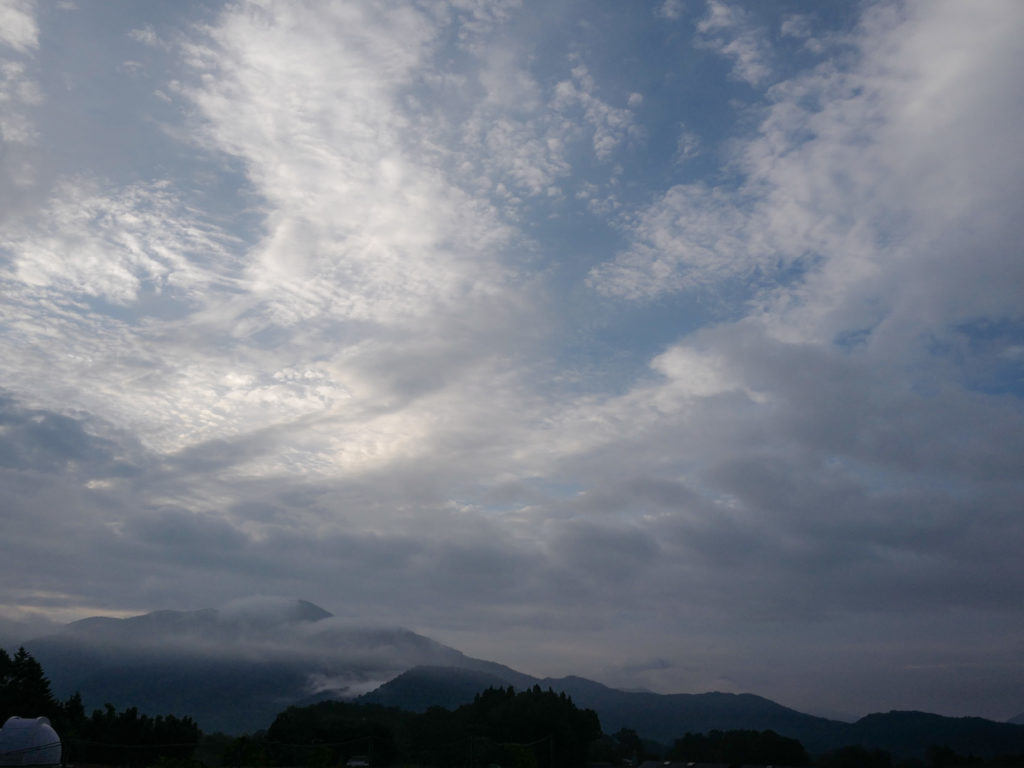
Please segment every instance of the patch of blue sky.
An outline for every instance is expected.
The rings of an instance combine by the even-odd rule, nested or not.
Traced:
[[[192,309],[188,304],[166,291],[158,290],[153,280],[142,280],[133,302],[128,304],[111,302],[100,296],[83,295],[78,299],[83,307],[88,308],[89,313],[102,316],[133,325],[147,318],[170,321],[183,319],[191,313]]]
[[[843,350],[848,352],[863,348],[869,340],[874,329],[870,327],[850,329],[841,332],[834,337],[833,344]]]
[[[563,388],[581,393],[598,392],[612,396],[625,394],[640,381],[661,378],[650,367],[650,362],[672,345],[704,327],[737,319],[744,314],[742,299],[738,303],[735,297],[750,298],[753,289],[743,280],[727,280],[708,290],[697,290],[661,296],[648,301],[638,302],[612,297],[596,297],[588,288],[582,287],[563,295],[562,313],[565,319],[562,331],[552,335],[553,354],[560,372],[559,384]]]
[[[40,27],[40,48],[47,54],[40,57],[39,81],[46,97],[39,106],[38,124],[44,133],[43,140],[53,154],[52,161],[65,175],[99,169],[115,182],[128,175],[134,181],[142,168],[150,168],[179,159],[167,151],[174,146],[162,132],[151,130],[153,126],[175,116],[175,108],[156,96],[154,91],[165,83],[169,68],[178,67],[164,50],[129,38],[133,25],[132,14],[119,14],[112,5],[97,5],[98,14],[69,11],[47,13]]]
[[[986,318],[958,325],[954,330],[953,336],[940,346],[933,346],[934,352],[955,361],[955,367],[960,372],[964,386],[971,390],[994,395],[1011,395],[1018,398],[1024,398],[1024,318],[1006,319]]]
[[[560,295],[558,313],[562,323],[552,330],[550,341],[560,369],[578,371],[578,377],[562,377],[562,383],[574,389],[622,394],[641,378],[651,377],[650,360],[681,339],[705,326],[737,320],[749,310],[748,302],[767,286],[799,279],[805,267],[794,264],[777,274],[757,273],[722,280],[716,284],[639,301],[599,295],[584,282],[589,269],[611,259],[628,245],[630,235],[621,227],[593,215],[578,203],[569,205],[576,208],[569,216],[532,221],[531,231],[543,245],[542,258],[547,268],[546,279],[554,295]]]
[[[91,3],[88,13],[50,7],[40,20],[40,48],[45,50],[37,75],[44,97],[36,108],[35,121],[41,134],[39,145],[48,148],[35,167],[42,183],[36,187],[43,190],[59,179],[85,178],[103,187],[169,182],[177,194],[222,230],[249,243],[262,236],[262,215],[240,161],[224,154],[205,150],[192,132],[191,106],[168,85],[190,75],[182,66],[177,36],[190,32],[199,19],[210,14],[210,4],[178,3],[148,9],[131,2]]]

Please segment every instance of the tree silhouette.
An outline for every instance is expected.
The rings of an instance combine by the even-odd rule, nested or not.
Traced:
[[[810,759],[800,741],[780,736],[772,731],[735,730],[727,731],[713,730],[706,734],[688,733],[676,741],[669,754],[671,760],[737,764],[754,763],[796,766],[809,765]]]
[[[6,651],[0,648],[0,723],[12,716],[34,717],[43,716],[56,720],[61,716],[61,707],[51,692],[50,681],[46,678],[41,665],[21,646],[13,657],[9,656]]]

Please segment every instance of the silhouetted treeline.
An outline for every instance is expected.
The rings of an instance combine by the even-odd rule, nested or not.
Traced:
[[[725,731],[714,730],[704,734],[691,732],[676,740],[669,753],[669,759],[676,761],[683,761],[734,764],[768,764],[790,766],[805,766],[810,764],[810,759],[802,744],[797,740],[781,736],[772,731],[737,730]]]
[[[1004,768],[1024,768],[1024,754],[1008,754],[985,759],[971,753],[961,754],[947,746],[931,745],[926,751],[923,758],[906,758],[895,761],[888,751],[856,745],[849,745],[817,756],[813,764],[819,768]]]
[[[665,754],[665,746],[651,742],[645,742],[634,729],[623,728],[614,734],[602,736],[591,744],[589,755],[591,763],[619,766],[626,765],[637,765],[649,759],[663,758]]]
[[[466,768],[496,764],[513,768],[581,768],[587,764],[589,746],[602,735],[596,712],[578,709],[568,696],[535,688],[516,693],[513,688],[491,688],[477,695],[473,702],[452,711],[437,707],[420,714],[385,707],[326,701],[307,707],[291,707],[276,718],[262,741],[246,737],[236,741],[227,754],[225,764],[235,766],[258,764],[327,766],[343,764],[357,756],[364,756],[372,766],[385,766],[397,763]]]
[[[123,766],[148,766],[160,760],[188,760],[194,752],[202,735],[196,723],[189,717],[178,718],[172,715],[156,716],[141,714],[133,706],[118,713],[110,703],[101,710],[95,710],[91,716],[73,725],[69,732],[62,735],[70,762]]]
[[[0,725],[12,716],[46,716],[55,724],[61,720],[63,713],[63,707],[52,694],[50,683],[46,677],[40,664],[22,647],[12,657],[4,649],[0,649]]]
[[[64,702],[58,701],[52,692],[50,683],[41,666],[23,647],[12,656],[0,648],[0,724],[12,716],[49,718],[62,742],[64,761],[121,766],[148,766],[161,759],[185,760],[190,759],[202,734],[197,724],[188,717],[179,718],[172,715],[150,717],[131,707],[119,713],[111,704],[87,717],[81,697],[77,692]]]

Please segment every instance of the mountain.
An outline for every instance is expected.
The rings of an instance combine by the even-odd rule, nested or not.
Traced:
[[[358,701],[421,711],[434,704],[451,708],[470,701],[475,693],[490,686],[521,688],[534,685],[568,694],[577,706],[596,710],[605,733],[613,733],[623,728],[633,729],[645,737],[668,744],[688,732],[740,729],[771,730],[801,740],[811,752],[830,748],[839,738],[845,724],[801,713],[756,695],[719,693],[665,695],[646,692],[624,692],[578,677],[515,680],[498,674],[422,667],[409,670],[370,693],[359,697]]]
[[[854,744],[887,751],[897,758],[923,758],[930,745],[947,746],[960,754],[991,758],[1001,755],[1024,754],[1024,725],[1000,723],[979,718],[951,718],[927,713],[895,711],[883,714],[873,714],[851,723],[807,715],[753,694],[708,693],[663,695],[645,692],[624,692],[578,677],[529,679],[524,683],[567,693],[577,706],[597,711],[604,733],[614,733],[623,728],[631,728],[644,737],[669,744],[687,732],[706,732],[712,730],[772,730],[783,736],[798,739],[812,755]],[[419,666],[406,672],[356,700],[422,712],[433,704],[453,708],[471,701],[476,692],[494,686],[524,687],[494,670],[483,672]]]
[[[478,670],[420,666],[405,672],[371,692],[357,697],[356,702],[399,708],[414,712],[423,712],[433,706],[455,709],[474,700],[475,695],[489,688],[507,688],[510,684],[519,691],[540,681],[522,674],[518,685],[512,683],[508,677]]]
[[[947,746],[961,754],[991,757],[1001,754],[1024,754],[1024,725],[971,718],[950,718],[919,712],[874,713],[851,724],[805,714],[752,694],[662,694],[620,691],[580,677],[535,678],[495,662],[472,658],[452,648],[404,628],[354,625],[307,601],[253,598],[220,608],[191,611],[160,611],[123,619],[95,617],[68,624],[61,631],[24,643],[42,666],[61,700],[80,690],[88,711],[110,702],[118,709],[133,706],[146,713],[192,716],[203,730],[242,733],[266,728],[283,709],[327,699],[345,699],[422,711],[433,705],[456,708],[489,687],[539,687],[566,693],[578,706],[596,711],[605,734],[627,728],[666,744],[687,733],[714,730],[769,730],[800,741],[811,754],[853,744],[890,751],[894,757],[923,757],[929,745]]]
[[[850,726],[849,735],[850,742],[884,749],[895,755],[921,756],[929,745],[945,746],[962,755],[973,755],[989,759],[1002,755],[1024,755],[1024,725],[997,722],[975,717],[954,718],[916,711],[892,711],[887,713],[868,715]]]
[[[843,724],[795,711],[757,695],[712,692],[697,694],[659,694],[643,692],[623,692],[580,678],[571,677],[540,682],[542,686],[565,691],[577,705],[596,710],[609,733],[624,728],[630,728],[650,738],[669,743],[688,731],[697,732],[744,729],[771,730],[800,740],[809,751],[814,752],[827,748],[839,738]]]
[[[256,599],[237,602],[223,608],[191,611],[159,611],[123,619],[95,617],[71,623],[58,632],[26,642],[25,647],[42,664],[59,699],[80,690],[88,711],[109,702],[118,707],[137,706],[142,712],[192,716],[204,730],[235,733],[265,729],[280,711],[292,704],[324,698],[351,698],[373,689],[411,667],[421,665],[507,670],[500,665],[470,658],[456,650],[403,628],[352,625],[309,602],[296,600]]]

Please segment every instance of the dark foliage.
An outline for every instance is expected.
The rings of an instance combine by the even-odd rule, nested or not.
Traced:
[[[517,694],[512,688],[491,688],[477,695],[472,703],[451,711],[436,707],[419,714],[384,707],[325,701],[307,708],[290,707],[275,720],[262,747],[265,758],[278,765],[335,765],[356,755],[366,755],[373,766],[401,762],[437,766],[481,766],[496,764],[518,768],[580,768],[586,764],[590,744],[601,736],[600,724],[594,711],[577,709],[569,697],[535,687]],[[258,749],[254,744],[237,744],[230,765],[241,765],[244,751]]]
[[[891,756],[888,752],[877,749],[872,750],[858,745],[849,745],[820,756],[816,761],[816,765],[822,768],[892,768],[892,761]]]
[[[254,768],[261,768],[272,764],[264,734],[253,736],[244,736],[234,739],[224,750],[220,761],[221,765],[236,768],[243,766],[248,766]]]
[[[0,723],[13,715],[28,717],[47,716],[61,738],[65,761],[125,766],[146,766],[161,761],[188,760],[201,736],[199,728],[189,717],[179,718],[170,715],[153,717],[139,713],[135,707],[119,713],[109,703],[104,710],[96,710],[90,718],[86,716],[82,698],[77,692],[62,704],[54,697],[42,667],[23,647],[12,657],[0,648]]]
[[[12,657],[4,650],[0,648],[0,724],[12,716],[34,717],[45,716],[55,723],[59,720],[62,712],[61,706],[52,694],[50,683],[46,677],[40,664],[22,647]]]
[[[190,717],[179,718],[172,715],[152,717],[141,713],[133,707],[119,713],[110,703],[103,709],[94,711],[91,717],[82,720],[65,739],[70,761],[125,766],[147,766],[159,761],[178,761],[190,759],[201,737],[200,729]]]
[[[971,766],[1004,766],[1018,768],[1024,766],[1024,754],[1016,755],[1002,755],[986,760],[971,753],[964,755],[959,753],[945,745],[933,745],[928,748],[926,755],[927,765],[931,768],[965,768]]]
[[[643,762],[661,755],[663,751],[655,752],[648,748],[635,730],[622,728],[613,735],[605,735],[591,744],[589,755],[589,763],[594,763],[616,765],[638,765]]]
[[[991,760],[1000,755],[1019,755],[1024,747],[1024,726],[990,721],[975,717],[950,718],[923,712],[894,711],[889,713],[868,715],[849,727],[848,742],[886,750],[896,756],[924,758],[935,765],[935,758],[944,764],[951,756],[925,753],[930,745],[948,749],[957,755]]]
[[[810,765],[809,756],[799,741],[781,736],[770,730],[763,731],[743,730],[721,731],[713,730],[706,734],[690,733],[676,740],[669,753],[669,759],[679,761],[736,764],[766,764],[796,766]]]
[[[374,706],[362,706],[339,702],[323,702],[305,708],[290,707],[276,718],[267,733],[267,756],[274,764],[323,766],[343,764],[354,756],[366,756],[373,765],[390,765],[397,756],[396,731],[400,731],[406,716],[398,711]]]

